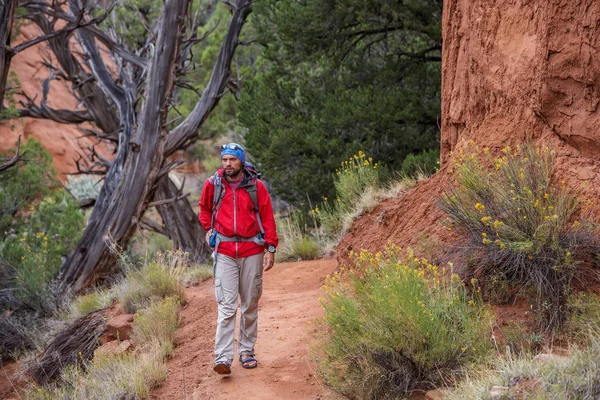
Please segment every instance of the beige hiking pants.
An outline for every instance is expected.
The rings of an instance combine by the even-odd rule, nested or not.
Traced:
[[[234,354],[234,342],[236,314],[238,306],[238,293],[241,313],[238,341],[238,354],[253,354],[257,338],[258,302],[262,293],[263,252],[252,256],[236,259],[220,254],[216,254],[216,261],[214,282],[216,299],[218,304],[218,317],[215,344],[215,360],[232,362]]]

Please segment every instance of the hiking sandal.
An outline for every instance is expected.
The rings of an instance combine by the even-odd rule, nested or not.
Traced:
[[[251,369],[256,368],[258,364],[257,359],[256,359],[254,354],[249,354],[245,355],[240,355],[238,360],[242,363],[242,367],[246,369]]]
[[[213,370],[219,374],[220,375],[232,374],[231,373],[231,364],[225,361],[216,361],[214,365]]]

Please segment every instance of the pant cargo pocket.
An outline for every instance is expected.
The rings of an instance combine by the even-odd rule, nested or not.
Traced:
[[[215,287],[215,296],[217,303],[222,303],[224,298],[222,285],[221,284],[221,279],[215,279],[214,283]]]

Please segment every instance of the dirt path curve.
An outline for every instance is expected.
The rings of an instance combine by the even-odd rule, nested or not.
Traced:
[[[309,362],[308,349],[315,328],[309,321],[323,314],[318,300],[320,287],[325,276],[336,269],[336,260],[317,260],[316,261],[276,264],[272,270],[265,273],[263,278],[264,288],[259,310],[259,333],[256,352],[259,365],[256,369],[244,370],[238,361],[234,362],[231,376],[219,376],[212,371],[215,324],[217,314],[212,281],[205,282],[199,286],[187,290],[189,304],[182,311],[182,323],[176,339],[177,343],[173,358],[168,362],[169,375],[164,385],[150,394],[153,399],[235,400],[272,399],[309,399],[338,400],[343,398],[322,387],[313,374],[314,365]]]

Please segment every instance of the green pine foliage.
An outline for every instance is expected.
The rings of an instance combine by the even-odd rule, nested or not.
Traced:
[[[352,0],[295,2],[291,0],[257,2],[253,22],[257,37],[267,45],[257,62],[257,75],[244,88],[239,108],[240,124],[246,128],[245,143],[282,198],[296,205],[308,205],[307,196],[314,205],[322,196],[333,197],[332,177],[323,175],[322,171],[333,170],[348,155],[363,150],[392,168],[399,169],[405,156],[425,149],[438,147],[437,119],[440,112],[440,87],[441,1],[377,2]]]

